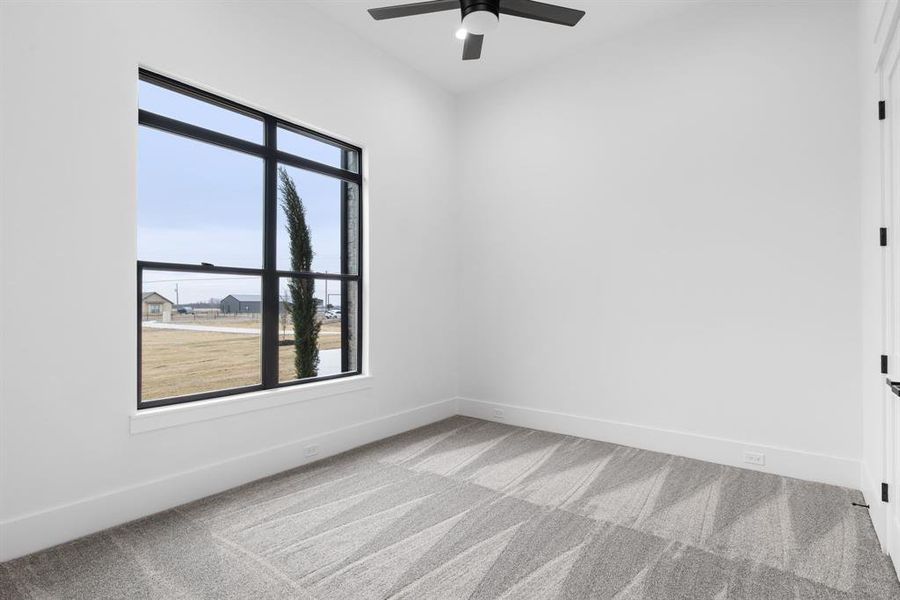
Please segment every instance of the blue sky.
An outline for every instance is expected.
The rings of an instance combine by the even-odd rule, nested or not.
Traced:
[[[262,264],[263,182],[263,159],[144,127],[139,127],[138,170],[138,256],[140,260],[261,268]],[[305,206],[314,249],[313,269],[322,272],[340,272],[340,180],[287,166]],[[261,121],[141,81],[139,90],[140,108],[258,143],[262,143],[263,129]],[[175,302],[175,280],[179,280],[179,300],[184,303],[220,298],[232,293],[259,293],[260,282],[257,278],[146,272],[144,291],[157,291]],[[340,149],[281,128],[278,133],[279,148],[322,163],[340,167]],[[289,254],[284,215],[278,208],[278,268],[289,269]],[[317,295],[324,297],[323,283],[317,286]],[[332,283],[328,291],[332,294],[339,285]],[[339,305],[339,298],[333,295],[332,302]]]

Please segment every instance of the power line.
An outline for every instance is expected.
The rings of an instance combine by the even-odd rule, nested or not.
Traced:
[[[145,284],[154,283],[190,282],[201,282],[227,280],[248,280],[259,279],[259,276],[247,276],[241,277],[235,276],[237,277],[213,277],[198,279],[177,279],[155,280],[144,281]]]

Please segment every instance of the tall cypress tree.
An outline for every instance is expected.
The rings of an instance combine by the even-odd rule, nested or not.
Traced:
[[[320,358],[317,343],[321,324],[317,317],[317,308],[314,296],[315,280],[305,278],[301,279],[293,278],[288,285],[291,298],[291,314],[294,332],[295,358],[295,370],[298,378],[316,377]],[[291,270],[296,271],[310,271],[314,254],[312,247],[309,227],[306,223],[305,209],[294,182],[284,167],[279,168],[281,200],[281,206],[287,221],[286,229],[290,243]]]

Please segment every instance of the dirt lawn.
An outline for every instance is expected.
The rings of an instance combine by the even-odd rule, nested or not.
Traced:
[[[256,335],[142,328],[142,399],[147,400],[257,384],[260,383],[260,337]],[[340,349],[341,345],[340,321],[322,323],[318,346],[320,350]],[[279,380],[287,381],[295,378],[293,345],[279,346]],[[259,322],[232,322],[237,327],[259,327]],[[224,319],[216,319],[215,325],[224,326]]]

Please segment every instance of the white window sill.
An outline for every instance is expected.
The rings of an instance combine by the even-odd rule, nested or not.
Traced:
[[[356,392],[372,388],[373,378],[367,374],[338,379],[260,391],[176,405],[139,410],[130,417],[130,433],[135,434],[197,422],[211,420],[258,410],[263,410],[310,400]]]

